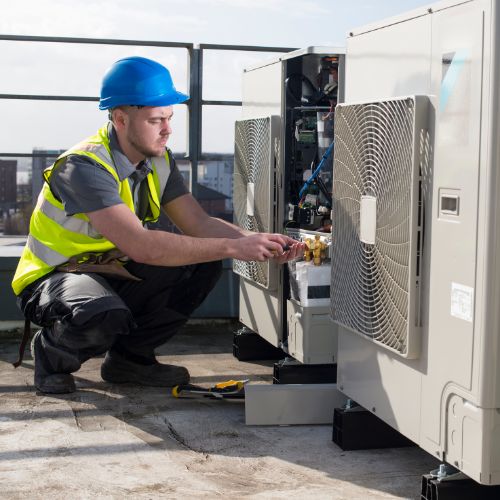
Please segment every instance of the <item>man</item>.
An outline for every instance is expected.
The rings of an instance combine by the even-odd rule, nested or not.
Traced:
[[[170,338],[201,303],[216,283],[221,271],[221,258],[263,261],[274,258],[281,264],[300,255],[304,246],[283,235],[247,232],[227,222],[209,216],[186,189],[171,153],[165,146],[171,133],[172,106],[189,98],[175,89],[169,71],[157,62],[142,57],[128,57],[114,63],[103,78],[99,108],[108,111],[110,121],[93,136],[65,152],[44,173],[45,183],[32,216],[29,236],[13,280],[19,306],[27,318],[43,328],[34,335],[32,347],[35,363],[34,386],[43,393],[67,393],[75,391],[73,373],[89,358],[106,353],[101,369],[102,379],[116,383],[130,382],[143,385],[170,386],[188,382],[190,373],[183,367],[161,364],[155,358],[154,350]],[[176,234],[151,228],[160,216],[160,206],[183,234]]]

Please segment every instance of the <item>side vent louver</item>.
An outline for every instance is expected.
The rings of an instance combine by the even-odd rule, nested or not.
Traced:
[[[235,224],[249,231],[258,232],[271,232],[275,231],[273,222],[275,199],[275,149],[279,128],[279,117],[270,117],[237,121],[235,128],[235,147],[233,192],[234,220]],[[233,271],[243,277],[267,289],[272,289],[276,287],[276,265],[273,261],[263,262],[233,260]]]
[[[422,235],[423,208],[421,184],[421,174],[427,167],[421,163],[428,160],[422,147],[422,137],[427,137],[427,120],[428,98],[424,96],[408,97],[369,103],[339,105],[336,109],[335,122],[334,185],[331,312],[335,322],[407,358],[418,358],[420,347],[420,272],[423,240]]]

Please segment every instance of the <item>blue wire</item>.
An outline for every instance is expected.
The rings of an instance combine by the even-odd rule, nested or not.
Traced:
[[[304,193],[318,175],[322,168],[324,163],[330,155],[333,149],[334,141],[330,145],[327,150],[324,154],[318,166],[312,174],[306,181],[301,189],[299,193],[299,200],[301,199]]]

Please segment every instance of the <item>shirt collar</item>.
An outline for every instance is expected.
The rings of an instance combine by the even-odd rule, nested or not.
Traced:
[[[112,158],[120,181],[122,181],[126,178],[134,174],[137,170],[135,166],[130,161],[123,152],[119,144],[113,124],[109,121],[108,129],[109,144]],[[143,162],[141,162],[139,170],[143,172],[145,177],[152,169],[150,158],[146,158]]]

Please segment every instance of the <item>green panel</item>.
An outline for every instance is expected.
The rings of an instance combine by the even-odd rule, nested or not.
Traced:
[[[16,297],[11,287],[11,283],[19,258],[17,257],[0,257],[0,321],[12,321],[25,319],[16,304]]]
[[[217,284],[202,305],[193,313],[192,317],[197,318],[237,318],[239,314],[239,277],[232,272],[232,260],[223,260],[223,273]]]

